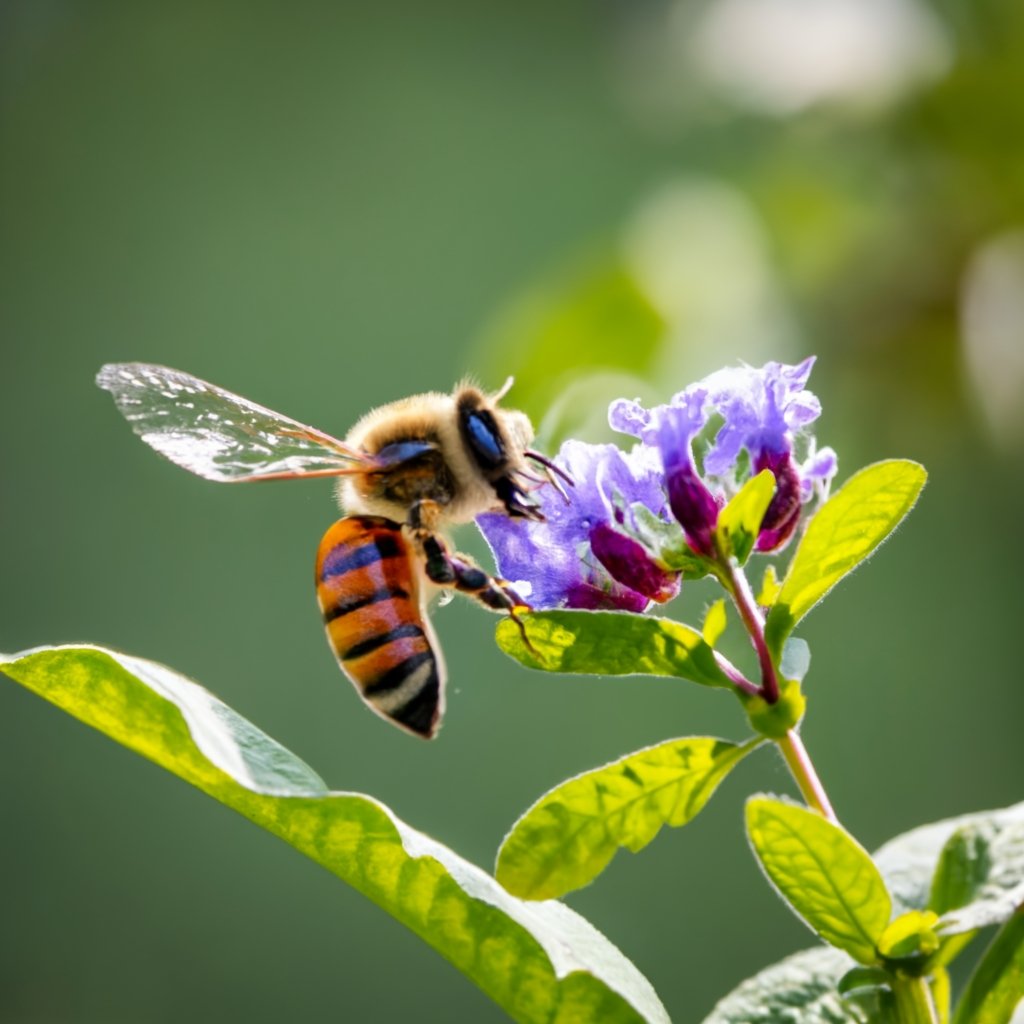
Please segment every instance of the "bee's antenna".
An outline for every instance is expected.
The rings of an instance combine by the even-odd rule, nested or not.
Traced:
[[[510,390],[514,383],[514,376],[509,376],[504,383],[499,391],[492,396],[494,402],[500,402]]]

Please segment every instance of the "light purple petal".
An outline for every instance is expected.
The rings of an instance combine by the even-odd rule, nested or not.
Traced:
[[[819,450],[805,462],[801,468],[801,475],[805,478],[812,480],[827,480],[834,476],[838,467],[838,460],[836,452],[830,447],[826,447]]]
[[[811,454],[799,468],[801,480],[801,498],[805,503],[812,498],[816,490],[820,492],[820,499],[827,497],[829,486],[838,469],[838,461],[836,452],[830,447],[826,447]]]
[[[804,389],[814,363],[813,356],[796,365],[769,362],[760,368],[747,367],[733,368],[715,372],[705,381],[710,403],[725,421],[705,459],[705,469],[709,474],[724,476],[734,465],[741,449],[746,448],[753,460],[765,452],[778,455],[792,451],[793,434],[810,424],[821,414],[819,399]]]
[[[609,408],[608,417],[609,424],[613,430],[643,439],[650,424],[651,414],[648,410],[644,409],[638,401],[625,399],[617,399],[612,402]]]

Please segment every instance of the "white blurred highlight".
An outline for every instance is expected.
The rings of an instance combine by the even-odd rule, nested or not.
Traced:
[[[691,37],[692,54],[697,67],[707,79],[742,104],[769,113],[785,115],[822,101],[835,100],[869,104],[890,102],[913,85],[942,76],[951,64],[951,38],[933,13],[915,0],[718,0],[708,10]]]
[[[961,310],[963,354],[966,368],[981,414],[996,441],[1007,446],[1024,444],[1024,229],[996,237],[976,252],[969,265],[963,281]]]
[[[715,180],[685,179],[663,186],[641,205],[624,232],[624,250],[628,265],[656,308],[662,313],[677,341],[664,345],[661,370],[668,380],[687,380],[740,358],[757,365],[769,358],[785,358],[796,346],[797,334],[773,268],[768,241],[757,211],[739,191]]]

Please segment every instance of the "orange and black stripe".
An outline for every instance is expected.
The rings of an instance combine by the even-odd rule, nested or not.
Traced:
[[[443,709],[444,670],[432,629],[423,609],[419,575],[412,560],[412,552],[399,524],[383,517],[355,516],[341,519],[328,530],[321,541],[316,562],[317,595],[326,625],[328,639],[341,667],[373,710],[409,731],[428,738],[435,734]]]

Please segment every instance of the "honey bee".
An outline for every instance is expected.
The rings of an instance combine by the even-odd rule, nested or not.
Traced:
[[[126,363],[104,365],[96,379],[111,395],[139,438],[180,467],[212,481],[233,482],[337,476],[337,497],[345,515],[329,528],[318,546],[315,574],[317,594],[330,645],[340,666],[370,709],[404,730],[426,738],[434,737],[444,711],[445,666],[426,608],[432,587],[459,591],[521,623],[516,610],[529,608],[507,583],[484,572],[467,557],[451,551],[441,531],[490,511],[538,521],[544,517],[528,495],[533,486],[550,483],[566,498],[562,482],[573,483],[563,471],[532,448],[533,430],[526,414],[498,406],[512,382],[491,396],[467,383],[449,395],[428,392],[376,408],[358,421],[342,441],[183,372],[152,364]]]

